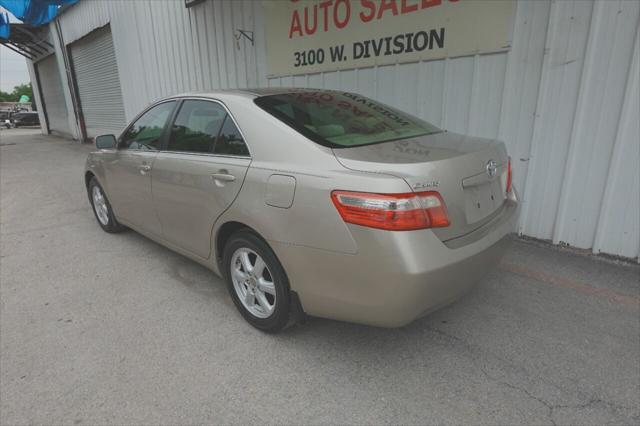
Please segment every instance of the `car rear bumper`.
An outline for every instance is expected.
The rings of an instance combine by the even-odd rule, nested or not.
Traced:
[[[457,299],[488,273],[499,261],[510,243],[509,234],[514,232],[519,212],[519,204],[515,192],[506,203],[501,213],[489,223],[456,241],[441,242],[430,230],[403,232],[390,232],[349,225],[349,229],[358,245],[358,251],[355,255],[269,241],[287,272],[292,289],[297,292],[305,312],[309,315],[385,327],[398,327],[406,324]]]

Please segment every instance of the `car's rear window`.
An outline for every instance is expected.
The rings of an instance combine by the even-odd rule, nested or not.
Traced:
[[[347,148],[421,136],[441,132],[438,128],[422,120],[357,94],[341,92],[302,90],[288,93],[264,96],[255,99],[255,103],[260,107],[310,139],[322,145],[334,148]]]

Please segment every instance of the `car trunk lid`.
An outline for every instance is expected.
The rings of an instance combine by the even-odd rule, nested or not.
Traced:
[[[333,149],[334,155],[343,166],[349,169],[368,172],[391,174],[404,179],[414,192],[431,191],[438,191],[444,199],[451,225],[445,228],[433,228],[434,233],[443,241],[462,236],[482,226],[498,214],[506,198],[506,171],[509,163],[504,144],[495,140],[471,137],[448,132],[443,132],[425,136],[351,148]]]

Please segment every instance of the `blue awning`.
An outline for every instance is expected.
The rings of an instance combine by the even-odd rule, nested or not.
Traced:
[[[19,20],[31,26],[36,26],[46,24],[50,22],[56,17],[59,7],[66,4],[73,4],[79,0],[0,0],[0,5]],[[0,37],[8,40],[10,33],[10,28],[7,16],[0,18]]]
[[[0,12],[0,38],[8,39],[9,37],[10,31],[10,27],[8,15],[9,14]]]

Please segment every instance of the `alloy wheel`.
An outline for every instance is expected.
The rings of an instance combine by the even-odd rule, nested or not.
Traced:
[[[276,302],[276,291],[272,276],[264,260],[255,252],[247,248],[240,248],[234,252],[231,261],[231,277],[234,289],[243,306],[254,316],[260,318],[267,318],[273,313]]]
[[[104,196],[99,186],[93,186],[92,193],[93,205],[96,215],[99,221],[102,225],[107,226],[109,222],[109,216],[108,207]]]

